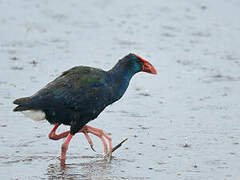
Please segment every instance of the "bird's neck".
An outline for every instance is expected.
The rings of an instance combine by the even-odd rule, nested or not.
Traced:
[[[132,77],[132,76],[136,73],[130,70],[132,69],[125,68],[121,66],[118,64],[116,64],[112,69],[108,71],[109,73],[112,77],[113,78],[116,80],[125,82],[129,82]]]
[[[117,99],[121,98],[124,93],[126,90],[128,86],[131,79],[135,73],[136,72],[133,72],[128,69],[122,67],[117,64],[112,69],[108,71],[108,73],[111,78],[112,85],[116,93],[116,97]]]

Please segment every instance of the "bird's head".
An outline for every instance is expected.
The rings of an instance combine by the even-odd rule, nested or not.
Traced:
[[[138,55],[130,53],[131,54],[129,54],[119,61],[126,66],[127,66],[127,68],[135,73],[143,71],[144,72],[145,72],[153,74],[157,74],[157,72],[153,65],[146,60],[141,57]]]

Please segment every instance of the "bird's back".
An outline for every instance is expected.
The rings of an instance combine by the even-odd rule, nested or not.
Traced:
[[[49,83],[35,94],[33,96],[24,98],[16,99],[13,103],[19,105],[13,111],[37,110],[41,110],[46,114],[46,118],[50,123],[54,123],[58,122],[70,125],[72,120],[83,119],[87,119],[84,121],[88,121],[97,117],[98,115],[107,105],[112,103],[112,95],[111,88],[108,82],[108,77],[105,71],[99,69],[83,66],[78,66],[64,72],[58,77],[53,81]]]

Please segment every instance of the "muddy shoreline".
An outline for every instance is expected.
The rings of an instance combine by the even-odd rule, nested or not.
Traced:
[[[240,142],[239,100],[240,62],[240,20],[240,3],[236,0],[227,1],[221,0],[190,2],[186,0],[180,1],[136,1],[72,1],[60,2],[56,0],[31,1],[25,0],[20,2],[1,0],[0,5],[0,146],[0,179],[145,179],[180,179],[189,180],[224,179],[229,180],[239,178]],[[103,149],[100,141],[93,137],[94,142],[97,153],[92,152],[83,135],[79,134],[74,137],[70,145],[65,168],[61,168],[59,161],[60,148],[63,141],[50,141],[47,136],[52,127],[48,122],[34,122],[17,113],[11,112],[14,107],[12,101],[16,98],[31,95],[66,70],[77,65],[86,65],[110,70],[117,60],[130,52],[137,53],[151,62],[157,68],[158,76],[141,73],[132,79],[129,87],[123,98],[118,102],[110,106],[94,121],[90,122],[92,126],[100,128],[111,134],[114,146],[127,137],[127,142],[115,152],[111,163],[104,161],[102,155]],[[61,127],[59,131],[66,131],[69,127]]]

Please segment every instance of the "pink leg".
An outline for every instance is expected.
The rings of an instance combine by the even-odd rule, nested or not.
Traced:
[[[106,137],[109,143],[109,152],[111,152],[112,146],[111,142],[111,138],[106,135],[102,130],[88,126],[85,126],[78,132],[83,132],[88,142],[89,143],[92,150],[95,151],[93,147],[93,143],[91,139],[88,134],[88,133],[92,133],[100,138],[104,146],[104,152],[106,153],[108,152],[107,147],[106,141],[105,140],[102,136]],[[58,123],[57,122],[49,134],[49,138],[53,140],[58,140],[67,137],[70,131],[66,131],[62,133],[58,134],[56,134],[56,132],[57,128],[61,125]],[[89,131],[88,127],[91,129],[91,132]]]
[[[103,130],[89,126],[88,125],[88,129],[90,129],[89,133],[90,132],[97,132],[102,136],[103,136],[108,140],[109,146],[109,152],[112,152],[112,141],[111,137],[106,134]]]
[[[103,130],[89,126],[85,125],[79,132],[85,133],[84,134],[93,151],[95,151],[93,148],[93,143],[91,139],[88,134],[89,133],[91,133],[99,137],[101,140],[103,144],[104,148],[104,153],[106,154],[111,156],[112,150],[111,136],[110,138]],[[65,164],[66,154],[68,147],[70,141],[73,135],[69,133],[71,132],[70,131],[66,131],[62,133],[58,134],[56,134],[56,132],[57,128],[61,125],[58,123],[57,122],[49,134],[49,138],[53,140],[58,140],[67,137],[67,138],[63,144],[62,143],[61,161],[62,164]],[[109,146],[109,150],[107,149],[107,145],[105,139],[102,137],[104,137],[108,140]],[[108,154],[107,153],[108,151]]]
[[[69,133],[65,141],[62,145],[61,158],[61,164],[65,164],[66,157],[66,153],[68,148],[69,143],[73,135]]]
[[[67,137],[67,135],[68,135],[70,131],[66,131],[57,135],[56,132],[57,128],[61,125],[58,123],[57,122],[51,131],[48,136],[50,138],[48,139],[57,140]]]
[[[91,133],[99,137],[101,140],[104,146],[104,153],[107,154],[107,152],[111,153],[112,151],[112,146],[111,139],[103,130],[99,129],[89,126],[85,125],[83,129],[80,131],[84,133],[84,134]],[[109,146],[109,152],[107,149],[107,145],[105,139],[102,137],[104,137],[108,140]]]
[[[97,132],[93,131],[90,131],[88,128],[88,133],[91,133],[95,135],[100,138],[103,144],[104,148],[104,153],[106,154],[108,152],[107,147],[106,141],[105,140],[101,134]]]
[[[86,127],[85,125],[79,132],[85,133],[84,134],[91,148],[94,152],[96,152],[94,148],[93,147],[93,143],[91,139],[88,134]]]

